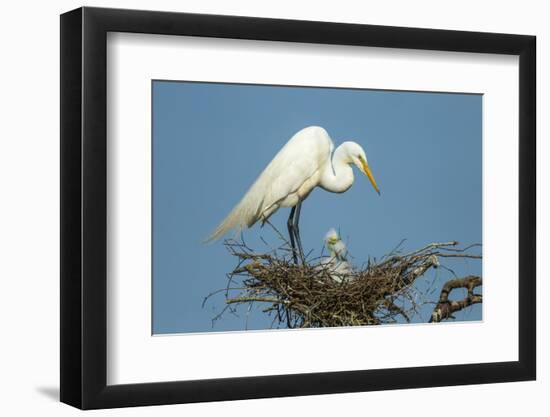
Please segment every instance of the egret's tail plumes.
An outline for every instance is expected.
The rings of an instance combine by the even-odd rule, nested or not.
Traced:
[[[258,219],[260,213],[260,209],[262,201],[257,196],[260,194],[253,192],[257,184],[254,184],[241,200],[205,241],[206,242],[214,241],[219,239],[230,231],[233,231],[237,233],[244,229],[252,226]]]
[[[212,233],[205,241],[205,243],[217,240],[232,230],[239,232],[246,226],[242,224],[241,219],[241,215],[240,204],[235,207],[225,219],[220,223]]]

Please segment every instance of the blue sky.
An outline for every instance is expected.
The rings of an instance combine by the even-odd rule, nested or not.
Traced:
[[[346,140],[354,140],[363,146],[382,194],[378,197],[365,176],[356,171],[354,186],[344,194],[333,194],[316,188],[303,204],[300,225],[304,250],[320,254],[327,229],[339,228],[357,262],[386,254],[405,238],[404,251],[414,250],[432,242],[456,240],[466,245],[482,241],[482,95],[248,85],[153,81],[153,334],[236,330],[268,328],[272,320],[255,308],[248,314],[243,308],[237,316],[226,314],[212,326],[211,320],[224,306],[223,294],[213,298],[202,308],[204,296],[227,285],[226,274],[235,267],[235,259],[228,254],[221,241],[208,244],[201,243],[239,200],[267,164],[292,135],[306,126],[317,125],[324,127],[337,145]],[[256,226],[244,233],[247,243],[259,250],[265,247],[259,236],[276,243],[276,237],[269,229]],[[481,273],[481,261],[444,261],[458,276]],[[457,320],[481,320],[481,305],[456,314]],[[441,270],[436,274],[430,272],[426,278],[435,282],[436,293],[451,274]],[[272,223],[286,231],[287,208],[272,216]],[[432,307],[425,306],[420,321],[427,321]]]

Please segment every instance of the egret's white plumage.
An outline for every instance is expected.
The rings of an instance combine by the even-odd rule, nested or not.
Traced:
[[[347,253],[347,247],[340,237],[336,230],[332,228],[328,232],[325,237],[325,244],[329,252],[329,257],[321,258],[320,267],[328,271],[333,280],[340,283],[347,279],[352,275],[353,271],[351,266],[346,259]]]
[[[277,154],[260,175],[241,200],[215,230],[208,240],[218,239],[231,230],[239,231],[253,225],[258,221],[264,222],[281,207],[293,207],[305,199],[315,187],[319,186],[328,191],[339,193],[345,192],[353,183],[354,178],[351,164],[355,164],[359,169],[367,175],[378,193],[378,188],[369,168],[365,152],[356,142],[345,142],[335,150],[331,160],[334,145],[326,130],[321,127],[312,126],[303,129],[296,133]]]
[[[347,254],[347,247],[345,243],[341,239],[337,231],[334,228],[330,228],[325,237],[325,244],[331,255],[333,257],[340,260],[346,260]]]

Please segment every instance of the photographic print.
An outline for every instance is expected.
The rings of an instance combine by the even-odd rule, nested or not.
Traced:
[[[60,401],[84,409],[221,401],[535,380],[536,374],[536,37],[525,35],[185,13],[83,7],[63,14],[60,27],[61,113]],[[285,354],[289,345],[299,345],[304,355]],[[220,353],[220,345],[231,351],[231,359]]]
[[[152,80],[152,241],[153,335],[190,333],[412,324],[441,325],[449,322],[482,321],[482,94],[219,83],[176,80]]]

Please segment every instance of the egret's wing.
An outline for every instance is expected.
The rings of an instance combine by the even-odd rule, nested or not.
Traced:
[[[279,208],[279,204],[289,196],[294,194],[322,168],[330,156],[330,147],[323,148],[318,146],[314,146],[310,143],[306,142],[296,146],[287,148],[285,152],[281,152],[272,162],[266,171],[266,175],[262,180],[262,186],[265,186],[264,193],[264,197],[260,209],[260,214],[266,218]],[[311,189],[318,184],[310,184]]]
[[[260,175],[241,200],[210,236],[208,240],[218,239],[232,229],[239,230],[250,227],[260,219],[267,209],[270,213],[264,219],[274,212],[279,207],[273,207],[301,187],[304,182],[311,178],[330,157],[332,142],[324,129],[311,127],[302,130],[293,136],[277,154]]]

